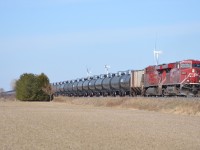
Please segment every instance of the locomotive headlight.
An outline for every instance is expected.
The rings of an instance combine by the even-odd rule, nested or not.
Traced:
[[[196,72],[195,71],[195,69],[192,69],[192,73]]]

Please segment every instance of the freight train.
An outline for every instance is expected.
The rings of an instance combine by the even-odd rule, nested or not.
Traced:
[[[192,96],[196,97],[200,96],[200,60],[190,60],[185,60],[172,63],[150,66],[149,66],[142,70],[137,70],[121,71],[117,73],[111,74],[113,73],[89,77],[73,80],[64,81],[62,82],[52,83],[52,87],[54,95],[76,96],[82,97],[83,96],[91,96],[89,97],[96,96],[127,96],[125,95],[134,96],[138,95],[143,96]]]

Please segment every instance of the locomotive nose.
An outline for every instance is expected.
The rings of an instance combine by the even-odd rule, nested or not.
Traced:
[[[200,71],[197,71],[196,77],[197,79],[197,84],[199,82],[200,84]]]
[[[197,82],[199,82],[200,84],[200,69],[199,69],[196,71],[197,75]]]
[[[199,84],[200,82],[200,76],[199,74],[198,78]]]
[[[196,83],[200,83],[200,71],[198,69],[194,69],[194,67],[191,71],[191,75],[190,75],[188,80],[187,81],[187,82]]]

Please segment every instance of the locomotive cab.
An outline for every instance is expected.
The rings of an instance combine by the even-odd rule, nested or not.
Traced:
[[[193,61],[192,68],[192,72],[193,72],[197,74],[196,77],[196,83],[199,83],[200,85],[200,61],[195,61],[194,63]]]
[[[181,78],[180,76],[181,82],[181,83],[185,83],[186,85],[186,83],[193,84],[199,84],[200,82],[200,61],[190,60],[186,60],[188,61],[184,61],[180,62]]]
[[[185,91],[187,90],[190,95],[192,95],[199,96],[200,94],[199,89],[200,91],[200,61],[194,60],[184,60],[186,61],[181,61],[180,64],[180,81],[182,89]]]

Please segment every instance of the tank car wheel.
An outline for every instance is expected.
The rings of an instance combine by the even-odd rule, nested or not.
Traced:
[[[94,93],[92,93],[91,92],[90,97],[93,97],[94,95]]]
[[[123,98],[126,94],[126,92],[122,91],[120,93],[121,98],[122,96]]]
[[[103,93],[103,97],[107,97],[109,95],[107,93]]]
[[[131,92],[130,96],[131,95],[133,97],[137,96],[136,95],[136,93],[135,92]]]

